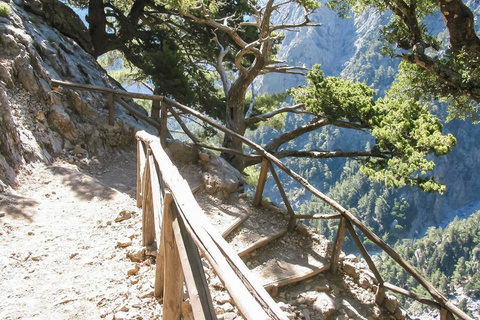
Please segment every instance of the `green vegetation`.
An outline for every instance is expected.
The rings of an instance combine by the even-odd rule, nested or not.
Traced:
[[[349,81],[334,77],[325,77],[318,64],[307,74],[308,86],[293,89],[289,92],[297,102],[305,103],[308,111],[317,116],[324,117],[327,122],[336,126],[368,131],[375,139],[375,143],[369,151],[364,156],[361,170],[366,176],[375,181],[382,181],[389,187],[418,186],[423,190],[429,192],[442,192],[446,189],[432,177],[425,176],[434,168],[434,162],[426,157],[432,153],[438,156],[448,154],[456,143],[455,138],[451,135],[442,135],[442,126],[438,118],[431,114],[426,106],[415,100],[399,94],[395,91],[387,93],[385,97],[374,100],[374,90],[362,83]]]
[[[379,13],[391,12],[390,21],[381,25],[380,30],[383,40],[382,53],[404,60],[399,72],[403,90],[416,99],[439,99],[449,104],[450,118],[470,118],[475,121],[478,114],[477,106],[480,101],[480,82],[478,77],[480,68],[480,40],[475,31],[475,21],[476,17],[466,3],[461,0],[435,1],[426,0],[414,1],[360,0],[330,0],[327,5],[331,8],[339,12],[341,16],[351,16],[352,11],[360,14],[372,9]],[[436,34],[429,30],[430,25],[436,25]],[[441,26],[443,30],[437,30]]]
[[[415,241],[406,239],[396,244],[394,249],[413,265],[435,286],[445,294],[455,293],[455,288],[461,285],[465,286],[466,293],[471,297],[480,298],[480,211],[478,211],[469,218],[465,220],[456,219],[443,230],[432,227],[428,229],[424,237]],[[392,260],[382,256],[383,261],[378,268],[386,281],[401,287],[409,288],[420,294],[424,294],[423,288]]]
[[[12,13],[12,9],[11,9],[10,5],[4,2],[0,1],[0,17],[6,17]]]

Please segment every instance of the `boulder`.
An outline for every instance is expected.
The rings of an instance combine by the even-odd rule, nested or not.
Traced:
[[[204,172],[202,177],[206,192],[209,194],[216,196],[223,199],[227,199],[231,193],[236,192],[239,187],[243,185],[243,177],[241,173],[230,165],[227,161],[220,157],[210,154],[208,162],[204,163]],[[207,158],[204,155],[203,159]]]

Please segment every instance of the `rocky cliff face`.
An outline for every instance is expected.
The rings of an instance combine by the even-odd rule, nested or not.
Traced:
[[[89,53],[91,49],[88,33],[82,22],[74,12],[62,3],[54,1],[37,2],[32,0],[18,4],[13,2],[9,3],[13,11],[6,17],[0,17],[0,191],[11,185],[15,185],[18,170],[33,161],[50,162],[52,155],[65,154],[70,156],[73,162],[73,151],[76,145],[80,156],[87,160],[92,156],[104,156],[113,149],[119,147],[134,146],[134,129],[139,128],[151,131],[146,124],[134,118],[117,105],[115,111],[116,118],[114,126],[108,126],[108,114],[107,97],[101,94],[67,90],[55,91],[50,86],[50,80],[55,79],[122,90],[119,84],[112,80]],[[138,107],[139,112],[146,112]]]

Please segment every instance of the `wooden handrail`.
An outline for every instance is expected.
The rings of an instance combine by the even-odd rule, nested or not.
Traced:
[[[178,171],[161,147],[159,139],[140,130],[136,135],[139,143],[145,143],[147,154],[149,149],[155,161],[148,161],[145,170],[151,172],[147,165],[158,164],[159,170],[158,174],[170,191],[173,199],[172,204],[177,212],[178,226],[184,225],[185,232],[182,234],[182,240],[187,232],[189,237],[203,253],[221,279],[234,301],[237,307],[246,319],[273,319],[286,320],[287,318],[261,285],[255,282],[248,269],[240,258],[206,221],[204,214],[193,196],[187,183],[180,175]],[[142,192],[144,198],[150,194],[145,188],[149,187],[141,183]],[[194,265],[186,262],[188,254],[180,253],[183,258],[182,265]],[[186,287],[198,286],[190,281]],[[163,283],[167,283],[166,273],[170,271],[165,270],[165,277]],[[164,298],[169,293],[165,286]],[[163,229],[166,223],[170,224],[170,221],[164,220]],[[200,262],[199,267],[203,275],[203,268]],[[169,252],[165,251],[165,260]],[[170,306],[164,304],[164,310]],[[205,294],[205,290],[197,292]],[[202,300],[209,300],[205,296]],[[190,279],[196,278],[189,275]],[[148,178],[148,174],[143,174]],[[165,239],[161,242],[165,244]],[[211,310],[207,308],[202,310]],[[177,230],[177,234],[181,231]]]
[[[393,259],[422,285],[434,299],[435,303],[420,302],[440,307],[442,320],[452,317],[451,313],[465,320],[474,320],[447,299],[414,268],[381,239],[371,231],[354,215],[310,184],[306,179],[284,165],[280,160],[252,141],[221,125],[197,111],[162,96],[128,93],[123,91],[86,85],[82,85],[56,80],[51,80],[51,84],[55,86],[113,94],[135,98],[164,101],[170,108],[174,107],[182,111],[193,115],[226,134],[239,140],[256,151],[258,155],[263,157],[261,173],[257,190],[254,200],[254,205],[260,204],[269,166],[274,164],[299,183],[306,189],[336,210],[341,215],[339,231],[335,243],[331,266],[332,271],[337,268],[339,254],[347,228],[347,222],[354,225],[370,240],[377,245]],[[213,245],[223,246],[223,238],[210,234],[211,239],[193,238],[199,248],[207,249],[201,241],[211,241],[214,237]],[[405,294],[409,291],[387,284],[378,287],[389,289],[415,299],[412,294]],[[137,133],[137,139],[143,140],[147,145],[156,144],[151,138]],[[188,214],[180,210],[179,215],[181,216],[188,221]],[[143,190],[137,191],[137,196],[144,198]],[[231,256],[229,262],[235,264],[236,258]],[[155,150],[157,162],[161,153]],[[239,266],[239,270],[249,270],[245,267]],[[295,216],[296,220],[305,216]],[[223,248],[226,252],[230,252],[229,248]],[[332,215],[331,218],[338,218],[338,215]],[[259,296],[265,298],[263,291]],[[245,155],[241,152],[235,153],[239,155]],[[182,205],[180,204],[176,198],[177,206]],[[318,218],[328,218],[323,215]],[[154,149],[161,149],[160,145]],[[350,225],[350,230],[355,230]],[[139,171],[142,165],[138,165]],[[248,310],[244,311],[249,314]],[[195,143],[199,143],[192,139]]]

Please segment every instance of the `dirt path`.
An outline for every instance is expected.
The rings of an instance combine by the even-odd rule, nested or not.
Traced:
[[[51,166],[36,165],[22,175],[20,180],[22,187],[13,194],[0,194],[0,233],[0,281],[2,289],[0,293],[0,319],[114,319],[149,319],[161,317],[161,307],[151,296],[153,281],[153,269],[148,260],[142,263],[135,263],[127,258],[127,252],[136,250],[140,244],[139,213],[135,200],[127,194],[119,192],[100,182],[126,190],[135,187],[135,162],[126,161],[132,153],[114,155],[107,168],[94,161],[84,161],[83,166],[87,171],[95,172],[99,179],[93,178],[79,171],[78,167],[59,160]],[[122,211],[133,213],[131,218],[116,222]]]
[[[116,320],[162,319],[162,303],[153,297],[155,270],[154,260],[141,245],[141,209],[136,207],[135,193],[136,181],[136,152],[113,153],[105,162],[85,158],[70,164],[72,157],[66,154],[50,166],[37,164],[20,175],[21,187],[12,192],[0,194],[0,319],[100,319]],[[332,276],[322,273],[316,273],[315,277],[274,290],[277,302],[291,319],[366,319],[363,314],[372,319],[403,319],[396,303],[386,310],[381,310],[374,303],[374,286],[369,279],[360,277],[363,289],[358,285],[359,281],[345,275]],[[201,180],[201,167],[189,165],[180,170],[190,184],[211,223],[222,233],[237,219],[248,218],[228,236],[229,243],[239,252],[263,237],[270,236],[285,228],[287,223],[285,212],[254,207],[244,195],[232,194],[228,200],[222,201],[205,193]],[[319,268],[319,272],[326,268],[330,242],[312,230],[298,227],[295,232],[286,234],[266,246],[246,254],[243,259],[264,284],[284,278],[300,267]],[[205,262],[206,277],[209,283],[218,319],[242,319],[221,282]],[[357,267],[344,261],[344,268],[350,265],[351,273],[358,278]]]

